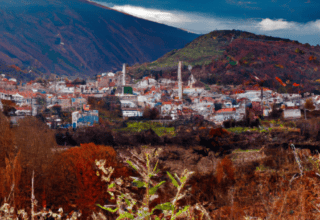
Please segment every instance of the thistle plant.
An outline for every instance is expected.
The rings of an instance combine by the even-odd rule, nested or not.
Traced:
[[[175,196],[172,200],[173,201],[162,204],[158,205],[153,209],[159,209],[163,211],[165,215],[165,217],[170,216],[171,216],[171,220],[175,219],[181,215],[186,213],[188,210],[190,206],[184,206],[183,208],[179,209],[177,206],[177,202],[185,197],[186,193],[186,191],[183,192],[183,189],[187,181],[193,173],[194,172],[190,172],[186,169],[185,169],[181,177],[180,177],[175,173],[173,177],[167,170],[167,174],[171,180],[173,185],[177,188],[177,192]]]
[[[294,144],[291,144],[291,147],[293,151],[294,156],[299,168],[300,172],[300,176],[302,177],[303,175],[303,168],[301,164],[301,161],[298,155],[297,154]]]
[[[173,184],[177,189],[177,193],[171,201],[161,204],[156,205],[153,209],[150,210],[150,203],[155,199],[159,197],[157,190],[167,181],[162,181],[158,182],[154,180],[154,177],[158,177],[160,171],[157,167],[159,161],[156,159],[161,149],[153,150],[143,148],[140,154],[133,150],[130,160],[128,157],[124,157],[127,163],[140,174],[140,177],[131,177],[133,180],[131,184],[139,188],[144,188],[145,192],[144,197],[142,202],[135,199],[133,193],[123,186],[130,186],[130,182],[126,184],[124,180],[119,178],[111,181],[110,178],[114,170],[110,167],[108,168],[104,168],[105,160],[96,161],[97,168],[103,172],[102,180],[108,183],[108,192],[111,196],[111,199],[116,201],[116,208],[112,210],[112,205],[103,206],[99,205],[98,206],[103,209],[113,213],[118,213],[118,219],[147,219],[145,220],[153,219],[157,219],[157,220],[170,218],[171,220],[186,216],[190,206],[178,207],[177,202],[185,197],[186,193],[185,186],[193,172],[186,170],[183,173],[180,177],[176,174],[167,173]],[[153,214],[155,210],[162,210],[162,218]],[[152,166],[153,162],[155,162],[155,166]]]
[[[10,204],[6,203],[4,203],[0,208],[0,220],[8,220],[19,219],[28,220],[29,218],[28,213],[23,209],[15,211],[14,207],[10,206]],[[52,210],[46,211],[48,210],[43,209],[40,211],[33,214],[34,217],[41,216],[45,219],[48,215],[53,217],[53,218],[57,220],[61,220],[64,214],[62,208],[59,208],[57,212],[56,213],[51,211]],[[77,212],[72,212],[72,214],[70,216],[69,220],[75,220],[81,217],[81,211]]]

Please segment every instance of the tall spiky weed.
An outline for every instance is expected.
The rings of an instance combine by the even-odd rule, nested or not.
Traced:
[[[150,207],[151,202],[159,197],[158,190],[166,181],[158,181],[154,179],[159,176],[160,169],[158,169],[158,157],[162,149],[150,149],[144,146],[139,154],[135,149],[130,157],[124,157],[125,160],[141,177],[130,177],[134,180],[131,183],[123,179],[119,178],[111,181],[110,178],[114,171],[112,167],[104,168],[105,162],[104,160],[97,160],[96,163],[97,168],[102,171],[102,180],[108,183],[108,192],[110,195],[112,200],[116,201],[116,205],[112,208],[113,205],[97,205],[103,209],[118,215],[117,219],[143,219],[147,220],[154,219],[158,220],[170,218],[172,220],[182,218],[194,219],[195,210],[200,211],[200,219],[202,219],[204,215],[207,219],[211,218],[202,205],[196,204],[193,208],[188,205],[182,207],[178,206],[178,202],[185,197],[188,191],[185,187],[193,172],[188,171],[186,168],[180,177],[176,173],[173,175],[167,171],[167,174],[177,191],[174,197],[169,201],[164,203],[158,204],[152,209]],[[135,199],[136,195],[128,190],[131,184],[139,188],[143,188],[145,192],[142,201]],[[160,214],[154,214],[160,212]]]

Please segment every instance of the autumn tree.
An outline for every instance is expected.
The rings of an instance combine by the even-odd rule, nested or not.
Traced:
[[[45,186],[47,182],[47,178],[51,174],[47,172],[48,166],[52,163],[53,153],[56,144],[54,134],[54,132],[48,128],[49,127],[38,119],[33,117],[27,117],[20,120],[19,125],[15,130],[15,143],[17,147],[21,154],[20,160],[19,161],[21,165],[22,171],[22,175],[19,187],[20,187],[21,191],[21,199],[18,204],[22,207],[29,206],[30,202],[31,184],[31,179],[33,170],[35,174],[35,195],[38,200],[41,200],[41,196],[43,192]]]
[[[314,110],[315,108],[312,98],[310,98],[306,100],[305,104],[305,108],[309,110]]]
[[[19,151],[18,154],[5,159],[5,164],[6,164],[5,168],[0,168],[0,176],[1,174],[0,185],[1,183],[0,191],[1,201],[2,199],[6,202],[14,207],[16,207],[16,202],[19,202],[21,195],[20,188],[18,187],[21,177],[22,170],[21,167],[20,163],[21,155]]]
[[[10,158],[12,155],[14,151],[13,148],[14,143],[13,142],[13,133],[10,127],[10,120],[4,114],[0,113],[0,157],[0,167],[5,167],[5,158]]]
[[[1,101],[3,105],[3,114],[6,114],[4,115],[9,116],[10,114],[15,112],[15,108],[16,106],[14,102],[10,100],[1,100]]]
[[[111,178],[116,178],[122,176],[128,176],[128,169],[118,162],[116,152],[112,147],[108,147],[91,143],[88,144],[81,144],[81,146],[72,148],[64,152],[57,154],[51,166],[50,173],[50,184],[46,193],[48,201],[52,201],[53,205],[59,205],[63,206],[63,209],[69,212],[75,209],[80,209],[85,217],[89,215],[93,211],[97,209],[96,203],[104,204],[109,195],[105,193],[105,184],[97,174],[97,170],[95,166],[95,160],[106,159],[106,167],[113,167],[115,170],[114,174]]]
[[[12,129],[10,127],[10,120],[6,116],[1,113],[0,114],[0,167],[0,176],[1,174],[0,183],[0,200],[1,200],[6,197],[10,194],[10,189],[12,182],[11,180],[12,176],[10,175],[11,163],[15,158],[15,154],[14,141]]]
[[[148,119],[155,120],[153,119],[158,119],[160,115],[160,113],[158,109],[156,108],[152,108],[146,107],[144,110],[143,114],[143,118]]]

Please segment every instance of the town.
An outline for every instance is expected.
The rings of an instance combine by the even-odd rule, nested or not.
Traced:
[[[89,97],[101,98],[106,97],[115,97],[121,108],[122,117],[135,119],[142,118],[146,109],[153,109],[157,112],[156,119],[171,120],[184,119],[196,116],[220,125],[227,120],[239,121],[245,118],[247,108],[251,118],[268,117],[274,108],[283,109],[281,117],[288,120],[306,117],[303,112],[306,101],[308,99],[317,110],[320,106],[320,96],[308,93],[298,94],[278,93],[267,88],[256,86],[247,86],[245,90],[240,90],[233,86],[220,86],[220,92],[214,89],[217,85],[202,87],[197,86],[197,81],[190,71],[187,82],[182,82],[181,69],[183,62],[179,61],[177,81],[165,78],[143,77],[140,81],[126,76],[126,64],[123,65],[123,70],[115,73],[110,72],[97,75],[95,80],[81,80],[77,78],[72,81],[66,78],[57,77],[53,80],[44,83],[40,80],[23,83],[18,85],[16,79],[7,77],[2,73],[0,80],[0,96],[1,102],[0,107],[6,114],[11,116],[11,123],[17,123],[17,119],[27,116],[37,116],[40,112],[44,113],[47,125],[52,128],[65,127],[77,128],[83,126],[91,126],[95,123],[99,123],[99,110],[92,109],[88,102]],[[61,118],[61,112],[70,116],[68,121]]]

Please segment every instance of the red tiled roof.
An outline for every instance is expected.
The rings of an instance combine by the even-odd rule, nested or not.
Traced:
[[[181,101],[177,101],[173,103],[176,105],[181,105],[183,103]]]
[[[217,111],[215,112],[217,113],[230,112],[236,111],[236,108],[223,108],[225,109],[221,109]]]
[[[160,86],[160,90],[165,90],[167,88],[164,86]]]
[[[32,110],[31,106],[22,106],[20,107],[15,107],[16,110]]]

